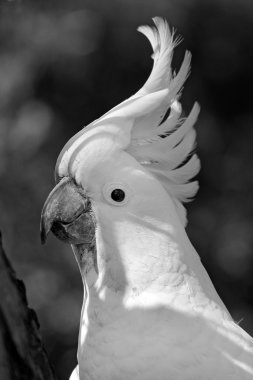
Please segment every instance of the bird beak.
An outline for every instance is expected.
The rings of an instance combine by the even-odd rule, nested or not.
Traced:
[[[69,178],[65,177],[54,188],[49,195],[43,207],[41,217],[41,241],[43,245],[46,241],[47,236],[50,230],[62,241],[72,244],[83,244],[88,245],[93,241],[95,234],[95,228],[94,219],[92,216],[92,212],[90,200],[85,194],[82,188],[78,186]]]

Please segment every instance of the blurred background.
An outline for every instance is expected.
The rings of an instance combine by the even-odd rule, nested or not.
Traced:
[[[186,48],[193,53],[192,72],[186,84],[183,97],[184,108],[188,113],[194,101],[198,99],[202,109],[196,128],[198,133],[198,153],[201,159],[200,190],[195,201],[188,205],[188,233],[222,298],[234,317],[249,333],[253,334],[253,112],[252,102],[253,74],[252,66],[253,16],[253,0],[95,0],[1,0],[0,5],[0,227],[3,233],[5,249],[18,275],[25,282],[30,306],[36,310],[40,321],[43,340],[59,379],[66,380],[75,365],[82,294],[81,279],[71,249],[51,236],[46,246],[40,246],[39,227],[41,207],[54,184],[53,173],[56,159],[65,142],[82,127],[137,91],[145,81],[152,67],[151,48],[148,41],[135,30],[139,25],[151,23],[151,16],[164,16],[184,39],[174,55],[173,65],[177,70]]]

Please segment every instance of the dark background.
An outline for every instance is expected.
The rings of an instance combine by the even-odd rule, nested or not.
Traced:
[[[185,86],[183,103],[187,113],[196,99],[201,105],[201,114],[196,127],[198,134],[198,153],[201,159],[200,190],[195,201],[188,206],[189,215],[188,233],[222,298],[234,317],[249,333],[253,334],[253,168],[253,110],[252,106],[253,68],[252,42],[253,38],[253,0],[99,0],[49,0],[17,1],[0,1],[0,227],[3,231],[5,248],[20,278],[25,281],[30,305],[35,309],[39,317],[43,339],[60,380],[67,379],[75,364],[80,311],[82,299],[82,286],[79,272],[70,248],[51,236],[45,248],[40,245],[39,226],[41,208],[49,192],[54,185],[53,172],[56,159],[64,143],[82,127],[137,91],[145,81],[152,67],[151,49],[146,39],[135,31],[138,25],[150,23],[153,16],[164,16],[184,39],[174,56],[173,65],[178,68],[186,48],[193,53],[192,73]]]

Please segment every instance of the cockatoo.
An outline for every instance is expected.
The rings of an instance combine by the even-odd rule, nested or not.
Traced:
[[[83,279],[85,297],[81,315],[78,349],[78,365],[71,374],[70,380],[230,380],[253,379],[253,340],[232,318],[217,293],[185,231],[186,213],[183,203],[192,199],[198,188],[198,183],[190,180],[199,172],[200,164],[197,155],[193,153],[196,135],[194,127],[200,108],[196,102],[187,118],[181,117],[182,110],[179,100],[183,85],[189,73],[191,55],[187,51],[178,74],[173,74],[171,68],[172,53],[176,43],[166,21],[156,16],[153,27],[141,26],[138,30],[148,38],[153,48],[153,68],[148,80],[138,92],[83,129],[69,140],[61,152],[56,165],[57,184],[48,197],[42,210],[41,235],[43,243],[50,230],[60,239],[71,244]]]

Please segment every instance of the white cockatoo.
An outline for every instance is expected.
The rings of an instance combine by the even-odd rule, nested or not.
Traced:
[[[188,117],[182,119],[179,99],[182,87],[189,73],[191,54],[186,52],[181,68],[176,75],[171,72],[172,53],[176,43],[165,20],[155,17],[153,27],[143,26],[138,29],[149,39],[153,49],[153,69],[144,86],[135,94],[77,133],[64,147],[59,157],[56,167],[57,184],[50,194],[42,211],[41,230],[42,242],[51,230],[61,239],[71,244],[77,260],[83,280],[85,295],[81,317],[78,350],[78,364],[71,376],[71,380],[237,380],[253,379],[253,340],[231,317],[216,291],[185,231],[186,213],[182,202],[186,202],[194,196],[198,188],[197,181],[190,181],[199,171],[199,160],[193,152],[196,134],[193,127],[199,112],[198,104],[194,105]]]

